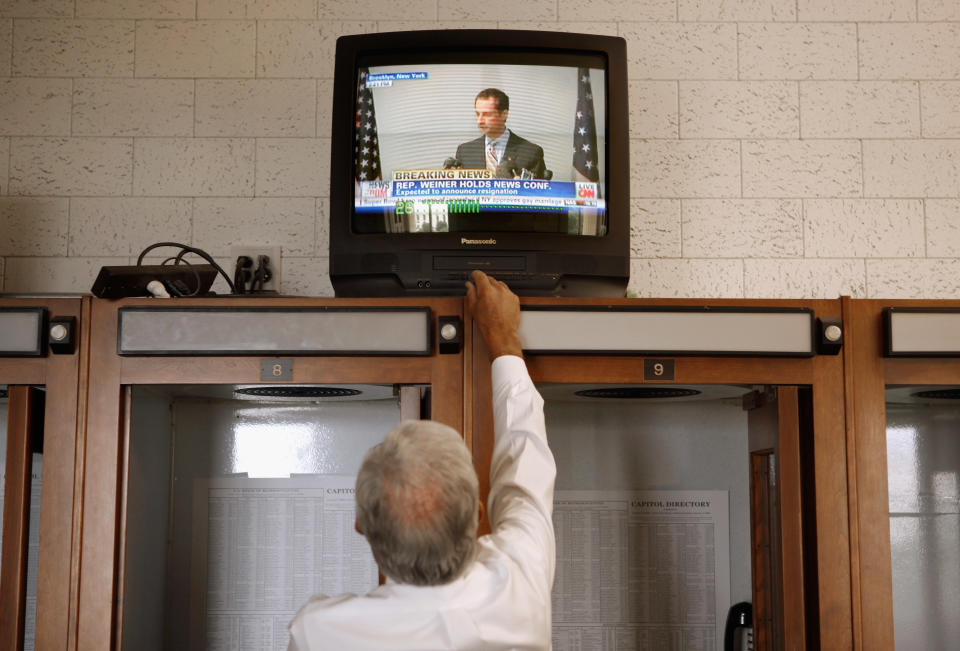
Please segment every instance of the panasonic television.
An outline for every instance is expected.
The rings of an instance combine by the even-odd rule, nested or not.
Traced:
[[[553,32],[498,30],[439,30],[346,35],[337,40],[333,97],[330,200],[330,278],[337,296],[360,297],[462,294],[471,270],[480,269],[506,282],[520,296],[623,296],[628,282],[630,226],[626,44],[620,37]]]

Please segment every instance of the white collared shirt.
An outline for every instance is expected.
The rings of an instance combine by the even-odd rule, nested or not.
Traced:
[[[510,134],[509,130],[505,129],[503,133],[495,139],[491,139],[489,136],[485,136],[485,152],[488,151],[492,143],[496,155],[496,159],[498,163],[502,161],[505,153]]]
[[[342,650],[357,651],[380,649],[415,651],[450,650],[545,650],[551,648],[551,595],[556,558],[552,511],[556,466],[546,438],[542,400],[519,357],[501,355],[492,365],[495,440],[491,463],[491,485],[488,503],[492,533],[478,538],[473,559],[463,575],[447,585],[423,587],[389,582],[363,595],[313,596],[290,623],[291,640],[288,651]]]

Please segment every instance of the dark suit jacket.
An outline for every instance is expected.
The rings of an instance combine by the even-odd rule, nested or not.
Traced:
[[[512,178],[513,174],[508,173],[510,168],[515,168],[518,175],[521,169],[526,169],[532,172],[535,178],[543,178],[546,170],[544,160],[543,149],[528,140],[524,139],[509,131],[509,137],[506,148],[497,172],[498,177],[502,176]],[[456,157],[465,168],[486,169],[485,136],[481,136],[476,139],[462,144],[457,148]]]

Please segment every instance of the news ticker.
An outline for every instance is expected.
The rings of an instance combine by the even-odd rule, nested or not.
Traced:
[[[488,208],[502,207],[505,202],[513,206],[553,206],[558,208],[577,207],[603,207],[605,202],[598,197],[598,183],[587,182],[553,181],[538,179],[514,179],[494,178],[490,170],[445,169],[441,170],[402,170],[395,172],[393,181],[360,181],[355,202],[357,207],[393,205],[399,202],[470,200]]]

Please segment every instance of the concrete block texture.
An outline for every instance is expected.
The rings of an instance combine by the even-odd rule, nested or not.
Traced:
[[[933,258],[960,257],[960,200],[928,199],[924,201],[926,212],[926,256]]]
[[[0,19],[0,76],[10,76],[11,72],[12,52],[13,24],[13,19]]]
[[[4,275],[4,291],[11,293],[84,293],[89,292],[101,267],[109,265],[125,265],[129,263],[126,258],[108,257],[7,257]]]
[[[192,19],[196,17],[196,0],[75,0],[77,17],[83,18],[130,19]]]
[[[748,298],[836,298],[843,295],[859,298],[867,297],[865,280],[864,261],[857,259],[822,260],[800,259],[744,259],[744,296]]]
[[[671,22],[677,20],[677,0],[646,0],[642,2],[636,2],[632,0],[596,0],[590,3],[588,11],[590,21],[620,21],[624,20],[637,21],[664,21]],[[584,22],[585,7],[580,0],[558,0],[559,14],[559,21]]]
[[[684,257],[709,258],[799,257],[803,255],[802,205],[800,200],[752,199],[717,200],[713,199],[684,199],[682,203],[682,244]]]
[[[130,194],[133,168],[133,141],[128,138],[65,138],[17,137],[11,139],[9,181],[9,193],[15,195],[61,196],[94,196],[98,195],[121,196]]]
[[[254,77],[256,54],[257,32],[255,21],[214,20],[179,21],[137,21],[136,41],[137,53],[136,77],[184,78],[209,78],[213,77],[244,78]]]
[[[195,202],[193,220],[193,243],[213,255],[229,255],[232,246],[257,244],[282,247],[283,256],[312,256],[318,254],[315,244],[315,200],[311,198],[281,198],[217,199],[197,198]]]
[[[419,11],[429,11],[430,6],[437,12],[435,16],[426,16],[446,21],[453,20],[481,20],[554,21],[558,20],[558,0],[530,0],[520,3],[509,0],[494,0],[481,4],[468,0],[439,0],[435,3],[431,0],[416,0],[422,4],[412,3]],[[378,8],[386,5],[382,1],[368,0],[375,3]],[[336,0],[320,0],[320,2],[333,4]]]
[[[16,20],[16,27],[13,32],[12,71],[13,76],[88,77],[131,77],[134,71],[134,46],[135,40],[134,21],[127,20],[61,19],[45,20],[41,19],[33,20]]]
[[[283,80],[265,79],[261,80],[196,80],[196,135],[200,137],[214,136],[227,137],[315,137],[318,101],[315,80],[297,79]]]
[[[920,83],[920,107],[923,137],[928,138],[960,138],[960,81],[930,81]]]
[[[0,202],[0,256],[18,256],[67,255],[68,200],[64,198],[32,197],[1,197]]]
[[[72,123],[73,134],[80,136],[176,136],[189,137],[194,135],[195,81],[187,79],[76,79],[73,88]]]
[[[796,0],[678,0],[678,17],[680,21],[707,21],[730,22],[746,21],[775,22],[785,21],[792,22],[796,20]]]
[[[631,171],[631,197],[638,198],[727,197],[740,196],[740,148],[738,142],[726,140],[632,140],[630,149]]]
[[[663,138],[674,139],[678,137],[678,84],[674,81],[653,81],[631,80],[628,89],[630,136],[634,138]]]
[[[472,28],[565,31],[622,36],[628,51],[629,132],[610,136],[629,139],[631,292],[643,296],[735,297],[960,296],[956,283],[960,244],[960,4],[955,0],[570,0],[493,1],[482,6],[465,0],[356,0],[6,0],[0,3],[0,287],[6,291],[87,291],[104,259],[126,263],[150,242],[172,239],[206,248],[230,267],[230,244],[265,243],[283,248],[283,291],[296,295],[332,295],[328,272],[329,230],[329,213],[330,141],[335,43],[340,35],[386,31]]]
[[[284,295],[303,296],[334,297],[334,292],[329,275],[329,258],[325,256],[304,258],[284,256],[283,265],[283,275],[281,291]]]
[[[44,18],[73,17],[75,0],[5,0],[0,7],[0,17],[21,18]]]
[[[379,20],[428,20],[443,19],[490,20],[498,16],[496,0],[483,6],[491,12],[480,12],[480,15],[448,16],[438,15],[438,2],[434,0],[410,0],[400,3],[388,3],[381,0],[354,0],[348,3],[337,0],[318,0],[316,17],[320,20],[353,20],[360,16],[375,17]],[[513,6],[519,10],[515,17],[519,20],[529,19],[531,13],[522,10],[528,3]],[[532,0],[529,4],[534,5],[545,0]],[[443,0],[439,3],[443,6]]]
[[[278,78],[333,78],[336,39],[342,35],[373,32],[377,30],[377,22],[281,21],[261,21],[257,24],[256,43],[256,76]]]
[[[4,195],[8,193],[10,146],[10,138],[0,137],[0,195]]]
[[[737,27],[733,23],[621,23],[619,34],[627,40],[628,54],[628,73],[631,79],[657,79],[732,80],[737,78]]]
[[[81,257],[112,256],[136,256],[150,244],[163,241],[176,241],[187,243],[192,242],[192,221],[193,199],[185,198],[124,197],[75,197],[70,199],[69,255]]]
[[[848,23],[743,23],[738,26],[739,32],[739,78],[743,80],[756,79],[785,80],[820,79],[856,79],[858,59],[856,38],[857,25]]]
[[[145,138],[137,140],[135,155],[133,192],[134,196],[178,196],[182,197],[209,196],[231,197],[240,196],[252,196],[254,189],[254,163],[255,141],[251,138]]]
[[[637,258],[680,258],[682,253],[681,248],[680,200],[652,200],[636,199],[631,201],[631,216],[630,249],[631,256]]]
[[[800,117],[803,138],[917,138],[920,134],[920,118],[919,83],[912,81],[874,81],[858,82],[824,81],[800,81]]]
[[[583,33],[614,36],[618,35],[618,24],[614,22],[582,22],[572,21],[568,22],[560,21],[524,21],[502,20],[492,27],[501,29],[510,30],[554,31]],[[465,28],[472,29],[481,29],[469,23]],[[384,25],[381,20],[380,25]]]
[[[247,0],[240,2],[233,0],[196,0],[196,7],[197,19],[274,19],[297,20],[313,20],[317,18],[317,5],[316,0]]]
[[[825,258],[860,257],[864,258],[895,257],[923,257],[925,245],[924,238],[924,208],[921,199],[810,199],[804,201],[805,212],[804,227],[805,253],[806,257]]]
[[[859,26],[860,79],[946,80],[951,79],[960,79],[960,23],[954,22],[938,23],[864,23]]]
[[[797,86],[796,82],[770,81],[741,82],[735,81],[702,82],[680,81],[679,86],[680,138],[795,138],[799,136],[800,125]]]
[[[864,195],[870,197],[960,197],[960,140],[867,140],[863,142],[864,170]]]
[[[918,21],[960,21],[960,5],[954,0],[917,0],[918,12]]]
[[[642,298],[653,297],[698,297],[743,298],[743,260],[684,259],[635,259],[631,261],[631,272],[628,287],[628,295]]]
[[[312,197],[329,195],[330,154],[330,138],[307,139],[285,138],[283,139],[257,139],[256,195],[261,196]]]
[[[824,21],[876,22],[883,21],[915,21],[917,14],[917,0],[847,0],[843,2],[834,2],[830,0],[797,0],[798,12],[798,20],[815,22]]]
[[[72,83],[71,79],[47,78],[0,78],[0,135],[59,136],[69,136],[71,127],[70,120]]]
[[[318,256],[324,256],[328,254],[330,249],[329,230],[330,215],[329,212],[329,199],[325,198],[317,198],[315,201],[315,213],[316,251]]]
[[[855,140],[752,140],[743,142],[743,197],[845,197],[862,196],[860,142]]]
[[[868,298],[941,299],[960,299],[960,262],[955,258],[928,258],[920,260],[884,259],[866,261]]]

